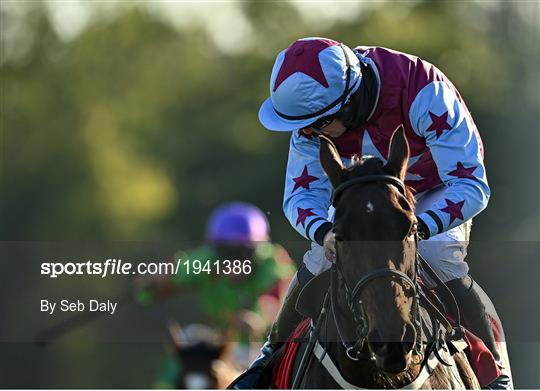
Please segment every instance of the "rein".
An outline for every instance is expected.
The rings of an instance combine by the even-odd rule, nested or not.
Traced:
[[[420,334],[422,326],[421,315],[419,309],[419,290],[418,283],[413,281],[409,276],[402,272],[388,268],[381,268],[372,271],[359,280],[351,292],[343,276],[343,273],[338,265],[338,259],[332,267],[331,273],[330,294],[331,308],[336,328],[342,345],[345,349],[348,358],[355,361],[362,359],[374,359],[372,352],[364,353],[369,326],[363,303],[358,299],[363,289],[372,281],[379,278],[390,278],[404,282],[412,288],[414,293],[414,302],[413,309],[414,325],[417,337],[415,347],[415,353],[421,356],[421,341]],[[354,320],[356,324],[355,330],[356,338],[345,337],[345,335],[338,319],[337,313],[338,282],[341,280],[345,288],[345,296],[348,308],[352,312]],[[417,272],[415,267],[415,276]],[[352,340],[356,342],[348,342]]]

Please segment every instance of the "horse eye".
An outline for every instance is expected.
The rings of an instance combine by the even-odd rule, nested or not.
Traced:
[[[340,233],[334,232],[334,236],[336,241],[343,241],[343,237]]]
[[[418,229],[418,223],[416,222],[414,223],[413,223],[411,227],[409,232],[409,236],[415,235],[417,233]]]

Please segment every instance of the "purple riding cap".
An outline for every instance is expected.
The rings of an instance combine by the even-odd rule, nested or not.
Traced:
[[[212,213],[207,223],[206,238],[207,242],[227,242],[237,244],[248,244],[254,242],[269,240],[269,224],[267,219],[263,212],[255,206],[247,203],[239,202],[233,202],[220,207]]]

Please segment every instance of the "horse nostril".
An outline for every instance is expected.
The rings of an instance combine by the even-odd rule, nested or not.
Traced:
[[[401,338],[388,339],[384,339],[379,332],[375,329],[368,333],[367,340],[374,354],[383,357],[392,354],[400,353],[401,354],[410,352],[413,349],[416,338],[416,332],[414,326],[409,323],[404,325]]]

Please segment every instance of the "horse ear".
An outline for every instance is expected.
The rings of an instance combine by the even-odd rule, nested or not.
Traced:
[[[327,175],[334,188],[336,188],[340,182],[341,176],[346,170],[346,169],[342,162],[336,147],[330,139],[324,136],[319,136],[320,142],[320,161],[323,169]]]
[[[168,325],[169,336],[172,343],[177,349],[181,348],[182,344],[182,340],[183,332],[180,326],[177,322],[170,322]]]
[[[221,341],[219,347],[218,345],[219,357],[217,358],[222,358],[227,357],[231,355],[234,349],[234,348],[233,344],[229,341],[227,341],[223,340],[224,341]]]
[[[391,139],[389,148],[388,161],[386,167],[394,175],[404,181],[405,178],[410,151],[404,130],[403,125],[400,125],[394,132]]]

